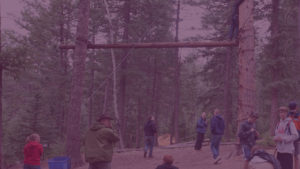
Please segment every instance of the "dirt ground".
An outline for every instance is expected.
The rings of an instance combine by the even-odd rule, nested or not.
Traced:
[[[155,157],[151,159],[143,157],[143,150],[135,150],[127,152],[115,153],[113,158],[112,165],[112,169],[155,169],[158,165],[162,163],[162,157],[167,154],[169,154],[173,156],[175,160],[174,165],[181,169],[241,169],[243,165],[243,161],[242,156],[236,156],[232,155],[229,159],[230,154],[232,154],[234,150],[234,146],[230,145],[223,145],[220,147],[220,151],[222,159],[222,163],[217,165],[213,164],[212,155],[209,146],[204,146],[201,151],[195,151],[191,145],[187,147],[177,148],[165,148],[167,147],[161,148],[155,147],[153,155]],[[43,162],[41,166],[44,169],[48,169],[47,162]],[[77,169],[88,169],[88,164],[87,164]],[[23,167],[19,166],[13,169],[20,169]]]
[[[156,148],[154,151],[154,159],[143,159],[143,151],[138,151],[125,153],[115,154],[112,164],[112,169],[155,169],[158,165],[162,163],[162,159],[163,155],[168,154],[172,155],[175,160],[174,165],[181,169],[241,169],[243,165],[243,160],[241,156],[232,156],[231,158],[227,159],[230,153],[232,153],[234,148],[233,146],[222,146],[221,151],[222,163],[217,165],[213,164],[212,154],[208,146],[204,146],[202,151],[196,151],[191,147],[186,148],[164,149]],[[79,169],[87,169],[87,167],[83,167]]]
[[[232,155],[235,149],[233,145],[221,145],[220,150],[220,155],[222,158],[222,162],[218,165],[213,164],[212,154],[208,145],[204,146],[201,151],[194,151],[192,143],[190,145],[178,148],[172,147],[155,147],[153,153],[154,157],[150,159],[148,158],[144,159],[142,150],[134,150],[126,152],[119,153],[115,153],[113,158],[112,165],[112,169],[155,169],[158,165],[162,164],[162,157],[167,154],[172,155],[175,161],[174,164],[176,166],[180,169],[239,169],[243,168],[243,161],[242,156],[238,156]],[[49,169],[48,167],[47,160],[41,163],[41,169]],[[10,169],[22,169],[23,167],[22,165],[18,165]],[[76,169],[88,169],[88,164],[83,166]]]

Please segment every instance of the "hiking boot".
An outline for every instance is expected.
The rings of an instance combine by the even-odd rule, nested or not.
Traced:
[[[144,152],[144,158],[148,157],[147,156],[147,152]]]

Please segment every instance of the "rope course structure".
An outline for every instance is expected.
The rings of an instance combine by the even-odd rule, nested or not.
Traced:
[[[218,47],[238,47],[238,56],[239,78],[239,85],[238,108],[238,121],[239,123],[246,118],[248,113],[255,111],[256,107],[255,106],[256,89],[255,84],[255,70],[254,47],[254,37],[253,14],[253,8],[254,0],[236,0],[233,6],[233,10],[231,18],[232,23],[229,32],[229,40],[225,41],[213,41],[191,42],[164,42],[142,43],[126,43],[104,44],[95,44],[87,43],[87,49],[111,49],[116,48],[121,49],[128,48],[132,49],[143,48],[194,48],[207,47],[211,48]],[[69,50],[75,49],[75,45],[61,44],[60,47],[61,50]],[[88,42],[88,39],[76,39],[76,41],[83,41]]]
[[[214,41],[208,42],[210,41],[206,42],[166,42],[146,43],[126,43],[106,44],[89,44],[87,45],[88,49],[98,49],[121,48],[190,48],[209,47],[225,47],[236,46],[238,45],[237,42],[233,41]],[[60,49],[75,49],[75,46],[73,45],[62,45],[61,44]]]

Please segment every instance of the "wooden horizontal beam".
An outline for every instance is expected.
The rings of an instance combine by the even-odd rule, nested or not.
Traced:
[[[236,41],[212,41],[210,42],[167,42],[147,43],[127,43],[107,44],[88,44],[88,49],[99,49],[118,48],[190,48],[209,47],[225,47],[236,46],[238,45]],[[75,45],[62,45],[61,44],[60,49],[75,49]]]

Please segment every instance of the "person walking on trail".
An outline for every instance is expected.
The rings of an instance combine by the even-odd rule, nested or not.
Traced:
[[[202,146],[202,142],[203,142],[207,127],[206,118],[206,114],[204,111],[201,115],[200,119],[197,122],[196,131],[197,129],[197,137],[194,149],[197,150],[201,150]]]
[[[163,158],[163,164],[156,167],[156,169],[178,169],[178,168],[172,165],[174,161],[173,157],[169,155],[165,155]]]
[[[113,153],[113,148],[115,144],[119,141],[119,138],[117,134],[113,131],[111,121],[112,120],[114,119],[109,116],[105,115],[101,115],[99,119],[97,121],[87,132],[85,138],[85,159],[89,164],[89,169],[111,169],[111,164]]]
[[[279,161],[282,168],[283,169],[293,169],[293,155],[295,150],[293,142],[298,139],[298,133],[296,128],[290,117],[287,117],[288,112],[288,108],[283,106],[279,108],[279,112],[280,120],[275,129],[275,134],[274,138],[273,138],[276,143],[277,157],[278,161]]]
[[[212,133],[211,140],[211,150],[213,154],[214,162],[215,165],[221,161],[221,157],[219,155],[219,147],[222,137],[224,133],[225,127],[225,123],[223,117],[221,117],[219,108],[214,110],[214,115],[211,120],[211,135]]]
[[[297,106],[296,102],[293,102],[289,103],[289,111],[288,115],[291,119],[292,118],[298,133],[299,136],[300,134],[300,115],[298,111],[297,113]],[[294,159],[295,169],[299,169],[299,158],[298,156],[300,152],[300,145],[299,147],[300,142],[300,138],[298,138],[294,143],[295,150],[294,155]]]
[[[153,153],[154,142],[155,138],[154,136],[155,136],[157,132],[154,119],[155,120],[154,116],[150,116],[148,119],[148,120],[144,127],[145,140],[144,157],[145,158],[147,157],[148,149],[149,151],[149,158],[151,158],[153,157],[152,153]]]
[[[24,148],[24,169],[41,169],[40,164],[40,159],[42,155],[43,151],[43,148],[41,144],[40,143],[40,137],[38,134],[34,133],[35,134],[32,134],[26,138],[26,144]]]
[[[238,138],[239,136],[241,146],[243,151],[245,161],[244,165],[244,169],[248,169],[248,165],[251,158],[251,151],[256,142],[257,138],[258,138],[259,134],[256,129],[255,124],[256,119],[257,121],[258,115],[258,114],[253,112],[251,113],[250,113],[247,120],[241,123],[240,128],[239,126]]]

